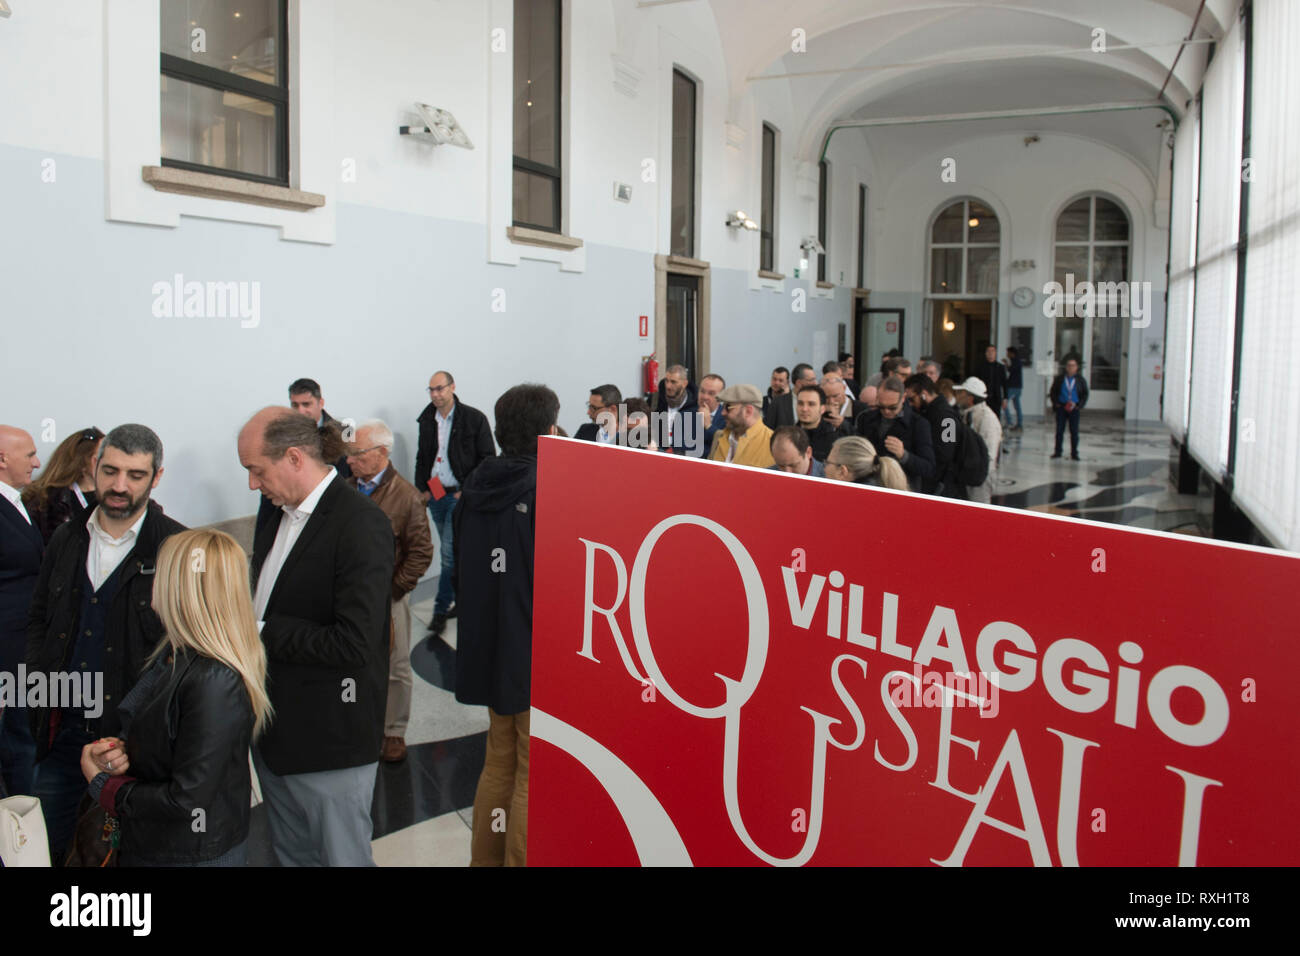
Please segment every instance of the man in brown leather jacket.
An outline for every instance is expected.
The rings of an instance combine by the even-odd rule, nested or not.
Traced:
[[[359,425],[348,448],[347,462],[353,473],[347,482],[374,501],[390,519],[395,537],[395,559],[392,588],[393,641],[391,646],[387,705],[381,758],[387,762],[398,762],[406,757],[405,732],[409,721],[412,691],[412,677],[409,660],[410,642],[410,618],[409,595],[432,562],[433,545],[423,499],[413,486],[391,466],[390,457],[394,442],[392,430],[382,421],[372,420]]]

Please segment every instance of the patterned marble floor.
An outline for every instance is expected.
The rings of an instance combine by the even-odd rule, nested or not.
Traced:
[[[442,638],[429,638],[425,630],[431,617],[438,579],[432,578],[420,584],[412,598],[412,661],[414,684],[407,759],[397,764],[380,764],[373,807],[375,861],[382,866],[465,866],[469,862],[470,810],[483,757],[488,720],[486,708],[459,705],[454,698],[454,662],[457,620],[450,620]],[[1005,435],[994,504],[1147,528],[1195,534],[1195,497],[1175,495],[1168,481],[1169,434],[1161,424],[1124,422],[1118,415],[1084,414],[1081,427],[1080,460],[1050,459],[1054,437],[1053,425],[1026,421],[1024,430]],[[263,807],[254,808],[250,863],[273,866]]]

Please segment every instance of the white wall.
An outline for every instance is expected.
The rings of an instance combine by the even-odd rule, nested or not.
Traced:
[[[635,393],[641,357],[653,347],[637,335],[637,316],[654,314],[654,254],[668,252],[672,68],[678,64],[700,79],[698,257],[712,263],[711,371],[765,387],[771,367],[815,360],[814,343],[833,351],[838,323],[852,321],[849,288],[856,283],[858,183],[871,186],[868,280],[874,305],[906,308],[909,356],[919,355],[926,221],[947,196],[973,194],[992,202],[1004,220],[1003,299],[1018,282],[1004,272],[1011,258],[1037,258],[1036,288],[1049,279],[1051,216],[1068,198],[1095,187],[1122,198],[1135,221],[1134,273],[1163,287],[1163,233],[1151,226],[1154,186],[1129,158],[1091,142],[1047,136],[1030,152],[1013,136],[963,142],[957,185],[938,183],[937,157],[927,150],[889,181],[879,180],[867,138],[855,130],[836,133],[827,154],[832,164],[830,290],[794,274],[800,237],[816,233],[816,165],[821,139],[785,81],[729,86],[722,39],[708,3],[638,8],[632,0],[571,0],[567,14],[566,222],[584,247],[568,254],[508,242],[511,54],[491,51],[492,29],[510,27],[511,0],[389,0],[374,4],[291,0],[294,96],[310,128],[299,131],[294,186],[327,195],[326,208],[303,214],[156,192],[140,180],[139,165],[157,162],[157,0],[46,0],[21,4],[0,27],[0,276],[0,312],[5,328],[3,421],[32,430],[42,453],[71,429],[139,421],[157,429],[166,447],[167,472],[155,496],[179,519],[191,524],[251,513],[256,505],[235,455],[235,433],[257,407],[285,402],[286,383],[302,375],[321,380],[332,415],[387,418],[398,436],[397,464],[408,473],[428,376],[439,367],[453,371],[461,398],[490,414],[496,395],[524,379],[549,383],[561,396],[561,424],[570,431],[584,420],[588,388],[609,380]],[[152,286],[179,273],[188,280],[260,283],[262,318],[255,329],[235,320],[154,317]],[[728,229],[724,217],[737,208],[758,215],[761,123],[780,129],[777,268],[785,280],[758,278],[758,234]],[[476,145],[473,151],[419,144],[396,134],[416,100],[451,109]],[[1155,419],[1156,382],[1130,389],[1130,415]],[[613,199],[615,181],[634,186],[630,204]],[[1159,315],[1142,336],[1160,339]]]

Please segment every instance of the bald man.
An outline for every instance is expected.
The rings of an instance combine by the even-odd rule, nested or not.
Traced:
[[[33,471],[41,466],[34,441],[27,431],[0,424],[0,673],[14,674],[18,665],[25,658],[27,620],[32,594],[37,582],[44,549],[43,540],[21,498],[21,490],[31,482]],[[0,715],[0,795],[31,794],[36,747],[24,708],[9,706]]]
[[[395,555],[393,528],[386,514],[370,498],[350,489],[331,464],[345,451],[337,423],[322,424],[285,408],[268,408],[258,412],[238,434],[238,456],[249,475],[249,489],[262,491],[282,513],[256,530],[252,565],[254,608],[267,657],[267,684],[276,717],[254,748],[254,760],[267,807],[273,850],[282,866],[372,866],[370,812],[384,727],[389,655],[391,596]]]

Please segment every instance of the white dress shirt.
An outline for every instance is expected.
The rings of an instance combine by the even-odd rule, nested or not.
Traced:
[[[282,506],[283,515],[278,528],[275,541],[261,568],[254,598],[254,610],[256,619],[261,623],[265,618],[265,610],[279,574],[288,556],[324,492],[337,473],[334,468],[330,468],[327,474],[297,507]]]
[[[456,488],[458,484],[450,465],[448,449],[452,422],[456,410],[454,404],[452,409],[445,417],[435,409],[435,414],[438,427],[438,442],[433,472],[443,486],[447,488]]]
[[[31,520],[26,510],[21,503],[21,492],[7,483],[0,480],[0,492],[15,508],[27,523],[31,524]]]
[[[148,511],[147,502],[139,517],[120,538],[113,538],[100,524],[101,505],[96,507],[87,522],[90,538],[86,562],[86,572],[94,591],[98,591],[131,551]]]

